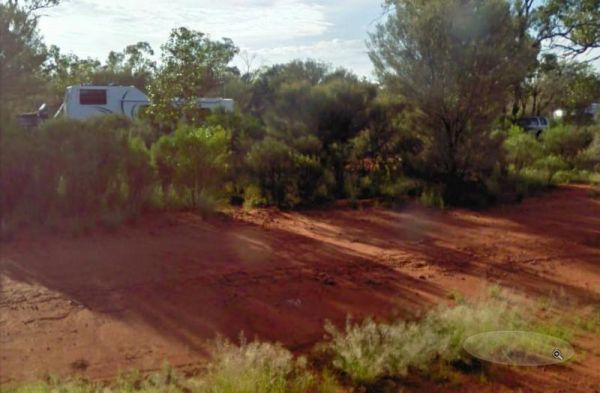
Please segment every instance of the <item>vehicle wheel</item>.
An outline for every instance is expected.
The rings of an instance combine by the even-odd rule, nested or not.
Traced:
[[[538,130],[535,135],[537,140],[538,139],[539,139],[542,133],[542,131],[540,130]]]

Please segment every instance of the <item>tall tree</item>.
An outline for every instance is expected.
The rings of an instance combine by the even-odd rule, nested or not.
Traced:
[[[600,1],[596,0],[546,0],[537,3],[538,7],[534,9],[532,20],[532,27],[537,41],[542,45],[553,49],[557,49],[567,55],[582,55],[600,47]]]
[[[544,55],[551,51],[573,59],[585,55],[598,59],[591,52],[600,48],[600,0],[511,0],[511,5],[519,33],[518,38],[530,41],[533,47]],[[513,88],[513,98],[512,115],[517,116],[526,105],[524,92],[525,86],[521,83],[517,83]],[[544,67],[543,56],[540,62],[529,64],[530,71],[533,76],[541,71],[538,67]]]
[[[600,76],[589,63],[582,62],[561,60],[555,54],[545,54],[536,71],[524,82],[524,93],[521,103],[522,107],[521,112],[533,115],[545,115],[556,109],[564,109],[568,119],[578,122],[585,120],[585,110],[594,102],[600,99]]]
[[[52,107],[58,108],[61,102],[67,86],[85,83],[104,85],[102,84],[132,85],[146,91],[152,79],[156,65],[151,56],[155,53],[147,42],[139,42],[128,46],[121,52],[110,51],[106,61],[103,65],[99,60],[91,58],[80,58],[72,53],[63,54],[58,47],[53,45],[49,48],[47,61],[43,64],[44,72],[49,78],[48,104]]]
[[[151,81],[156,67],[156,62],[151,59],[154,54],[154,51],[149,43],[141,41],[135,44],[129,45],[121,52],[110,51],[103,70],[107,75],[108,78],[114,78],[113,82],[125,85],[133,85],[141,89],[146,89]]]
[[[58,4],[59,0],[33,0],[21,2],[17,0],[8,0],[0,4],[0,95],[2,106],[21,110],[31,105],[30,99],[42,91],[42,65],[47,57],[47,50],[38,29],[38,11]]]
[[[492,122],[499,116],[507,102],[511,86],[524,79],[527,72],[526,62],[537,53],[518,40],[518,32],[508,4],[503,0],[403,0],[396,1],[393,14],[370,35],[369,52],[380,81],[393,91],[404,96],[407,104],[415,109],[415,116],[411,117],[413,129],[417,130],[425,143],[429,176],[447,183],[477,180],[493,169],[497,154],[490,132]]]
[[[219,41],[211,39],[203,33],[182,27],[173,30],[166,44],[162,45],[161,65],[157,70],[155,78],[149,90],[152,102],[148,112],[153,122],[167,130],[172,130],[179,120],[183,120],[193,123],[199,121],[202,117],[202,111],[198,110],[197,102],[198,98],[214,92],[223,82],[226,75],[235,71],[229,65],[238,51],[232,40],[225,38]]]

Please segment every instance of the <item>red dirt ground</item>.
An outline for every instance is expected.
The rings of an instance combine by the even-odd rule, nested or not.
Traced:
[[[588,197],[586,188],[573,186],[528,199],[520,205],[499,207],[483,212],[459,210],[435,211],[411,203],[397,210],[369,207],[356,210],[340,207],[302,212],[281,212],[273,210],[235,211],[231,217],[206,220],[191,214],[147,216],[138,222],[110,233],[98,231],[79,239],[59,234],[20,234],[10,242],[1,245],[0,272],[0,384],[35,379],[49,373],[63,375],[81,374],[91,378],[108,378],[128,369],[154,370],[166,360],[187,371],[201,368],[206,359],[206,343],[218,333],[235,339],[242,330],[249,337],[278,341],[297,352],[305,351],[322,338],[325,319],[341,325],[349,313],[355,318],[410,318],[436,303],[447,302],[451,290],[474,296],[494,284],[510,287],[534,299],[560,296],[557,307],[568,312],[600,303],[600,200]],[[484,384],[473,381],[453,390],[594,392],[600,389],[600,337],[581,333],[572,342],[579,355],[567,365],[530,369],[500,369],[493,381]]]

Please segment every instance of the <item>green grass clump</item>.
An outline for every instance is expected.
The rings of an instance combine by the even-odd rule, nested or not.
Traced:
[[[441,190],[437,187],[426,187],[421,194],[419,200],[423,205],[430,207],[434,207],[444,209],[446,204],[443,198]]]
[[[331,352],[333,366],[346,375],[356,384],[370,384],[384,377],[405,376],[410,369],[425,371],[437,360],[452,362],[458,360],[469,361],[469,357],[462,350],[462,342],[470,336],[482,332],[494,330],[510,330],[522,328],[526,323],[515,306],[503,299],[491,299],[472,302],[464,302],[454,307],[440,306],[427,313],[424,318],[416,322],[401,321],[389,323],[377,323],[370,319],[358,324],[348,321],[344,330],[339,331],[330,323],[325,327],[331,338],[327,350]]]
[[[192,380],[188,380],[181,376],[169,365],[165,364],[161,370],[150,375],[145,376],[136,371],[121,376],[109,384],[91,381],[84,379],[62,380],[55,377],[49,377],[46,381],[6,388],[0,391],[8,393],[124,393],[136,392],[145,393],[177,393],[190,392]]]
[[[194,391],[210,393],[244,393],[267,392],[277,393],[294,392],[306,392],[311,391],[315,384],[315,378],[306,370],[306,360],[301,357],[296,359],[291,353],[279,344],[263,343],[256,341],[247,343],[242,336],[241,345],[237,346],[228,341],[220,339],[216,341],[211,363],[207,372],[195,387]]]
[[[213,349],[212,359],[205,373],[186,379],[166,364],[161,371],[148,375],[143,375],[138,372],[132,372],[121,376],[111,383],[100,383],[81,379],[65,380],[50,378],[43,382],[27,384],[0,390],[7,393],[126,393],[130,392],[151,393],[178,393],[182,392],[209,393],[260,393],[264,392],[275,393],[336,393],[341,391],[335,375],[325,369],[319,374],[308,369],[306,359],[302,357],[296,357],[281,345],[256,341],[248,342],[242,337],[238,346],[226,340],[216,339]]]
[[[211,360],[205,371],[196,376],[184,378],[167,365],[157,373],[145,376],[135,372],[125,375],[110,383],[102,383],[79,380],[58,381],[54,379],[5,390],[8,393],[82,393],[141,392],[256,393],[260,392],[279,393],[332,393],[365,388],[378,391],[384,386],[398,387],[410,372],[414,372],[421,378],[450,386],[460,384],[462,371],[475,370],[478,365],[463,348],[463,343],[469,337],[486,331],[527,330],[569,340],[575,332],[574,327],[595,333],[600,323],[600,311],[595,307],[573,323],[573,327],[568,326],[560,319],[552,319],[552,315],[539,319],[536,315],[549,308],[543,305],[528,305],[520,298],[494,285],[484,299],[466,300],[458,293],[451,293],[455,306],[440,305],[432,309],[416,321],[375,322],[371,318],[358,323],[348,319],[344,328],[340,330],[329,322],[324,326],[329,337],[314,354],[310,366],[305,358],[295,356],[280,344],[255,341],[249,342],[242,336],[239,345],[224,339],[217,339],[212,347]],[[491,342],[488,351],[495,353],[506,346],[506,342]],[[549,307],[562,299],[565,295],[545,300]],[[518,346],[535,348],[537,342],[525,341]]]

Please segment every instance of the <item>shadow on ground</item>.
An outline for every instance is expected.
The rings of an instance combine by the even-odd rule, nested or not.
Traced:
[[[560,290],[582,302],[600,301],[600,288],[585,282],[600,282],[600,202],[587,197],[583,188],[566,188],[516,206],[495,208],[487,212],[437,211],[410,204],[396,210],[373,208],[358,211],[344,208],[298,212],[258,211],[205,221],[192,214],[147,216],[135,224],[110,233],[98,232],[78,239],[58,234],[19,235],[12,243],[3,244],[0,265],[1,342],[5,351],[0,382],[47,371],[65,372],[77,356],[91,356],[92,374],[109,376],[124,367],[153,368],[166,358],[175,364],[196,363],[205,357],[206,342],[219,334],[236,340],[242,330],[246,337],[280,342],[302,353],[322,338],[325,319],[342,326],[348,315],[358,320],[371,316],[378,318],[414,318],[424,309],[447,299],[450,290],[470,291],[468,286],[499,283],[541,297]]]

